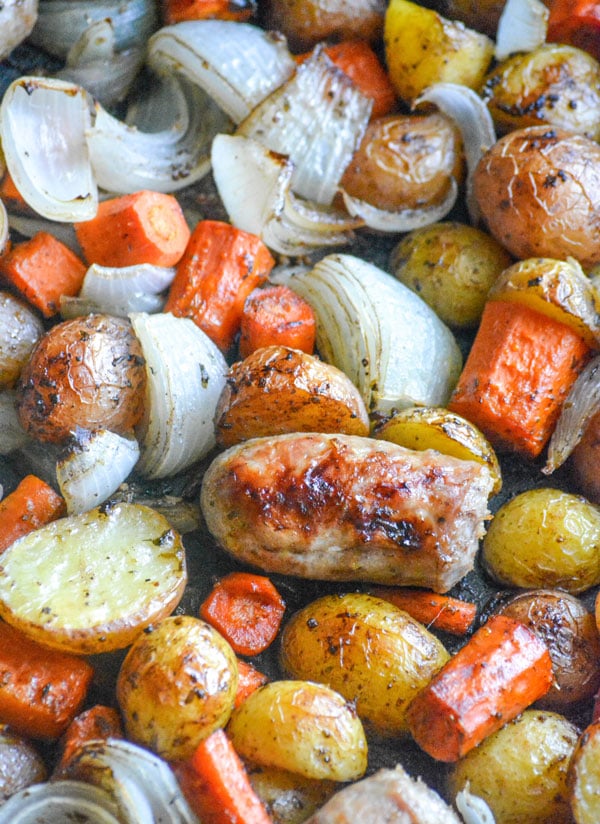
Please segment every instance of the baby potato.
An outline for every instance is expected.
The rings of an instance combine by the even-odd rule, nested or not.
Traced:
[[[255,351],[243,360],[233,364],[227,377],[227,382],[219,400],[215,415],[217,442],[222,446],[228,447],[250,438],[294,432],[322,432],[341,433],[365,436],[369,434],[369,418],[363,399],[357,388],[343,372],[332,365],[302,351],[282,346],[269,346]]]
[[[41,756],[28,739],[23,737],[12,730],[8,725],[0,723],[0,808],[8,798],[26,787],[44,781],[47,776],[47,769]]]
[[[0,336],[0,389],[13,387],[29,358],[34,347],[43,334],[44,330],[41,320],[24,302],[18,299],[8,292],[0,291],[0,328],[3,332]]]
[[[188,759],[193,754],[199,742],[215,730],[224,727],[231,715],[238,683],[237,659],[228,642],[212,627],[200,619],[187,615],[179,615],[166,618],[150,627],[135,640],[122,663],[118,676],[116,694],[128,738],[168,760]]]
[[[129,433],[142,417],[146,376],[141,348],[128,320],[97,313],[65,321],[51,328],[39,341],[21,375],[17,390],[17,409],[21,425],[33,437],[42,441],[59,442],[66,439],[77,427],[92,430],[106,429],[123,435]]]
[[[227,727],[227,731],[239,755],[255,764],[287,770],[310,779],[322,779],[335,782],[356,780],[364,775],[367,765],[367,742],[362,724],[351,705],[338,693],[325,685],[301,680],[281,680],[268,683],[256,690],[234,710]]]
[[[571,255],[585,268],[600,262],[600,146],[589,138],[559,128],[543,125],[514,130],[497,141],[481,158],[473,173],[473,193],[487,227],[495,238],[516,258],[546,257],[564,260]]]
[[[408,732],[405,718],[407,707],[414,697],[449,659],[449,655],[441,642],[407,613],[384,600],[367,594],[351,593],[343,595],[329,595],[312,602],[295,614],[286,625],[281,636],[281,664],[285,672],[292,677],[325,683],[354,703],[358,714],[367,729],[384,736],[396,736]]]
[[[336,782],[316,779],[310,779],[285,770],[254,765],[247,762],[248,775],[253,788],[263,802],[273,824],[302,824],[309,816],[315,812],[335,793],[339,786]]]
[[[453,178],[462,179],[464,166],[460,133],[449,118],[438,112],[429,114],[393,115],[375,119],[370,123],[361,142],[341,180],[341,188],[348,194],[384,210],[399,211],[406,209],[418,209],[439,204],[447,194]]]
[[[500,507],[493,519],[483,540],[482,559],[485,568],[494,579],[505,585],[526,588],[560,588],[572,594],[578,594],[600,583],[600,509],[582,497],[553,488],[536,488],[519,494]]]
[[[566,44],[546,43],[531,51],[516,54],[501,62],[488,74],[481,92],[500,134],[516,129],[543,123],[551,124],[596,140],[600,137],[600,64],[587,52]]]
[[[570,763],[568,778],[568,784],[570,791],[572,813],[577,824],[596,824],[600,819],[600,722],[596,721],[588,726],[580,738]]]
[[[497,609],[498,613],[517,619],[526,625],[545,642],[551,657],[555,681],[547,694],[537,702],[537,706],[560,711],[574,704],[593,698],[600,685],[600,638],[594,617],[580,600],[574,596],[558,590],[534,590],[518,594]]]
[[[393,250],[390,263],[390,273],[415,292],[429,305],[444,322],[455,328],[472,328],[479,323],[489,290],[503,270],[511,264],[512,258],[499,242],[483,231],[471,226],[455,222],[441,222],[407,233]]]
[[[567,822],[571,820],[567,779],[569,762],[577,744],[578,732],[575,726],[560,714],[547,711],[526,710],[516,719],[503,727],[484,741],[455,764],[449,777],[449,787],[452,798],[468,784],[471,793],[483,799],[494,814],[495,824],[548,824],[552,822]]]

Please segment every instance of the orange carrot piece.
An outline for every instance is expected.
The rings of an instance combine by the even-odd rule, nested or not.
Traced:
[[[253,290],[246,300],[241,319],[239,349],[239,354],[243,358],[260,348],[272,345],[279,345],[304,351],[311,355],[314,351],[316,332],[316,320],[314,312],[309,303],[287,286],[283,285],[275,285]]]
[[[66,514],[66,502],[59,494],[41,479],[33,475],[27,475],[21,481],[15,490],[0,501],[0,553],[6,549],[19,538]]]
[[[197,224],[177,269],[164,310],[180,317],[190,317],[224,352],[230,348],[239,329],[245,301],[251,291],[265,281],[275,262],[271,254],[260,238],[221,221],[203,220]]]
[[[402,609],[414,618],[427,626],[459,636],[465,636],[472,627],[477,615],[477,604],[468,602],[446,595],[442,595],[425,590],[402,588],[377,587],[370,590],[371,594],[386,600]]]
[[[448,662],[410,704],[407,713],[408,727],[419,746],[435,759],[446,762],[456,761],[548,692],[553,681],[552,663],[548,649],[542,640],[525,625],[507,616],[498,615],[490,618]]]
[[[5,622],[0,621],[0,722],[8,724],[18,733],[36,739],[56,739],[62,734],[79,711],[84,701],[94,673],[93,668],[83,659],[74,655],[46,648]]]
[[[268,677],[252,665],[242,659],[238,659],[238,674],[239,672],[238,686],[234,702],[235,707],[239,706],[245,699],[257,689],[268,682]]]
[[[600,3],[593,0],[553,0],[549,5],[549,15],[546,41],[564,43],[575,46],[589,53],[598,60],[600,60]]]
[[[122,267],[145,263],[167,267],[175,266],[183,254],[190,236],[190,231],[179,203],[173,195],[147,190],[141,190],[134,193],[113,198],[100,203],[95,218],[75,224],[76,235],[85,257],[89,264],[95,263],[104,266]]]
[[[257,5],[256,0],[163,0],[162,7],[164,23],[171,24],[187,20],[210,19],[232,20],[242,22],[249,20],[256,12]]]
[[[496,447],[517,451],[532,459],[538,456],[552,433],[563,402],[590,354],[589,347],[573,329],[522,304],[500,301],[487,301],[476,337],[456,387],[448,405],[450,410],[463,416],[479,427]]]
[[[76,716],[69,725],[61,740],[61,757],[55,773],[63,770],[80,747],[92,740],[100,740],[105,741],[111,738],[124,738],[124,733],[119,713],[112,707],[96,704],[89,709]]]
[[[60,308],[60,295],[74,296],[80,290],[87,268],[77,255],[63,243],[47,232],[40,231],[29,240],[14,244],[0,258],[0,274],[20,292],[26,300],[35,307],[47,318],[57,314]]]
[[[219,631],[227,640],[237,654],[249,656],[255,655],[265,650],[276,637],[285,611],[285,603],[276,588],[267,577],[245,572],[233,572],[220,579],[215,585],[200,607],[200,617]]]
[[[193,809],[204,824],[271,824],[271,820],[258,796],[252,787],[245,768],[227,735],[222,729],[218,729],[200,743],[191,759],[191,764],[199,780],[195,783]]]

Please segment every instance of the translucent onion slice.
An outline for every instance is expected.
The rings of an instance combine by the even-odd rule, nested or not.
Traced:
[[[24,76],[14,81],[7,90],[0,106],[0,138],[8,169],[18,190],[31,208],[44,217],[55,221],[74,222],[90,219],[96,215],[98,199],[97,186],[92,173],[85,134],[91,123],[91,103],[85,91],[80,86],[55,79]]]
[[[70,223],[60,223],[48,220],[39,216],[27,216],[9,212],[8,217],[9,227],[25,237],[32,237],[40,231],[45,231],[50,233],[77,254],[80,254],[80,249],[74,229],[74,225]]]
[[[271,151],[257,141],[240,136],[219,135],[213,140],[212,155],[213,175],[219,194],[232,223],[239,228],[258,235],[269,248],[278,253],[293,256],[308,254],[322,247],[346,245],[353,240],[353,229],[363,225],[363,221],[318,205],[301,201],[290,192],[293,165],[288,158]]]
[[[135,294],[130,296],[123,302],[117,302],[109,298],[105,299],[96,299],[66,296],[60,296],[60,314],[65,319],[70,319],[96,313],[112,315],[116,317],[126,317],[133,312],[144,312],[150,314],[161,312],[164,307],[166,301],[164,296],[149,294]]]
[[[372,101],[362,94],[354,82],[343,72],[338,69],[322,50],[316,49],[288,81],[260,103],[240,125],[236,133],[259,141],[272,150],[289,157],[294,166],[292,186],[295,193],[307,199],[323,205],[331,204],[342,176],[365,132],[370,116]]]
[[[14,48],[27,38],[31,32],[36,22],[38,14],[38,0],[10,0],[0,4],[0,60],[7,58]]]
[[[227,364],[220,351],[209,337],[189,319],[161,313],[152,315],[136,313],[130,316],[134,331],[140,341],[147,368],[147,392],[146,417],[137,434],[141,449],[141,457],[137,467],[138,471],[148,478],[164,478],[180,472],[205,456],[215,446],[214,417],[217,403],[225,383]]]
[[[295,70],[296,64],[288,49],[284,38],[248,23],[219,20],[199,20],[183,22],[162,28],[149,40],[147,61],[150,68],[159,74],[181,73],[204,90],[235,123],[239,123],[268,95],[289,78]]]
[[[496,36],[495,56],[496,60],[500,61],[517,52],[528,52],[532,51],[545,42],[546,38],[549,13],[549,8],[540,0],[507,0],[503,8],[498,24]]]
[[[82,781],[66,780],[37,784],[26,788],[13,795],[2,806],[2,819],[13,824],[39,824],[44,821],[64,822],[69,821],[77,821],[98,824],[123,824],[118,808],[108,792],[100,787]]]
[[[465,788],[457,793],[455,800],[456,807],[464,820],[465,824],[495,824],[495,819],[491,810],[485,801],[481,798],[471,793],[469,789],[468,781]]]
[[[287,284],[311,303],[317,317],[317,346],[322,357],[345,372],[359,389],[369,410],[384,413],[414,405],[445,406],[460,374],[462,358],[457,342],[450,331],[418,296],[390,275],[372,264],[350,255],[333,254],[325,257],[308,272],[297,272],[286,279]]]
[[[139,457],[140,451],[137,441],[133,438],[127,438],[106,430],[91,432],[79,430],[74,435],[74,441],[67,455],[58,461],[56,469],[57,480],[60,491],[66,502],[68,514],[77,514],[85,512],[106,501],[126,479],[132,471]]]
[[[0,392],[0,455],[7,455],[23,447],[30,439],[20,423],[17,414],[15,405],[16,395],[15,390],[4,390]]]
[[[541,471],[545,474],[551,474],[566,461],[581,439],[591,419],[600,408],[600,354],[591,360],[582,371],[573,385],[563,404],[561,412],[548,446],[546,464]]]
[[[104,295],[116,300],[126,300],[129,295],[139,293],[157,294],[168,288],[174,279],[175,273],[175,268],[143,264],[125,267],[105,267],[93,263],[86,272],[80,292],[80,296],[100,300]]]

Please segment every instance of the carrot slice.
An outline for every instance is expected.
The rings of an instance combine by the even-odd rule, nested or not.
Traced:
[[[249,656],[255,655],[266,649],[276,637],[285,611],[285,603],[276,588],[267,577],[245,572],[233,572],[219,580],[200,607],[200,617],[217,629],[227,640],[237,654]]]
[[[600,61],[600,3],[593,0],[553,0],[550,4],[546,42],[554,42],[570,44],[588,52]]]
[[[73,655],[44,647],[8,624],[0,620],[0,722],[8,724],[16,731],[25,736],[42,739],[56,739],[64,732],[83,704],[94,673],[92,667],[83,659]]]
[[[531,458],[539,455],[553,431],[562,403],[590,355],[590,349],[581,337],[569,326],[516,302],[488,301],[474,342],[448,407],[477,425],[496,447],[518,451]]]
[[[60,308],[60,296],[65,295],[72,296],[77,294],[81,287],[87,268],[77,255],[63,243],[47,232],[41,231],[28,240],[13,245],[0,258],[0,274],[10,283],[35,307],[47,318],[57,314]]]
[[[61,743],[62,752],[59,764],[56,769],[55,774],[63,770],[80,747],[92,740],[107,740],[111,738],[123,738],[124,734],[119,713],[112,707],[96,704],[84,712],[78,715],[72,720],[63,736]]]
[[[270,252],[259,237],[221,221],[204,220],[197,224],[177,269],[164,310],[180,317],[190,317],[224,352],[230,348],[239,329],[245,301],[251,291],[265,281],[275,262]]]
[[[239,706],[243,701],[259,687],[268,682],[268,677],[248,662],[238,658],[238,686],[235,697],[234,704],[235,707]]]
[[[87,262],[109,267],[122,267],[145,263],[167,267],[173,266],[181,259],[190,236],[190,231],[179,203],[173,195],[147,190],[141,190],[134,193],[110,199],[100,203],[95,218],[75,224],[76,235]]]
[[[500,615],[490,618],[446,664],[412,702],[407,711],[408,727],[419,746],[435,759],[446,762],[458,760],[483,740],[548,692],[553,681],[552,664],[548,648],[535,633],[519,621]]]
[[[256,0],[163,0],[163,18],[168,25],[186,20],[209,19],[215,19],[241,21],[247,21],[255,14],[257,5]]]
[[[19,538],[66,514],[66,502],[59,494],[41,479],[33,475],[27,475],[21,481],[15,490],[5,497],[0,503],[0,553],[6,549]]]
[[[450,596],[437,594],[427,590],[381,587],[371,589],[371,594],[386,600],[402,609],[414,618],[427,626],[459,636],[466,635],[473,626],[477,613],[477,605],[471,602],[467,602]]]
[[[316,320],[314,312],[309,303],[287,286],[283,285],[275,285],[253,290],[246,300],[241,319],[239,349],[240,358],[245,358],[257,349],[272,345],[279,345],[303,351],[309,354],[314,352],[316,332]]]

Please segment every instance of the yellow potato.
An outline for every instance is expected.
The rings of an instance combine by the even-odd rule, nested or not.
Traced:
[[[294,432],[324,432],[369,435],[368,413],[359,391],[344,373],[332,365],[304,352],[281,346],[269,346],[258,350],[232,366],[218,404],[215,416],[217,440],[220,445],[228,447],[250,438]]]
[[[421,624],[402,610],[383,600],[367,594],[351,593],[342,596],[329,595],[312,602],[294,615],[284,628],[281,640],[281,661],[284,671],[292,677],[320,682],[330,686],[356,705],[356,711],[367,728],[385,736],[396,736],[407,732],[405,717],[409,703],[447,661],[449,656],[442,643]]]
[[[600,722],[596,722],[588,726],[580,738],[576,749],[571,760],[568,778],[572,811],[576,824],[597,824],[600,818]]]
[[[127,735],[133,741],[146,747],[167,760],[189,759],[201,741],[217,729],[225,726],[232,712],[239,676],[236,656],[227,641],[207,623],[191,616],[178,615],[166,618],[142,633],[131,647],[121,666],[117,681],[117,696]]]
[[[285,770],[254,765],[247,762],[248,775],[253,788],[263,802],[274,824],[301,824],[327,801],[339,787],[338,783],[331,781],[307,778]]]
[[[482,559],[484,566],[494,579],[508,586],[527,588],[559,588],[576,595],[600,583],[600,509],[580,496],[550,488],[537,488],[521,493],[504,504],[495,515],[483,540]]]
[[[333,781],[351,781],[362,777],[367,767],[367,742],[362,724],[351,705],[338,693],[324,685],[301,680],[282,680],[268,683],[255,691],[235,709],[226,728],[239,755],[255,764],[287,770],[311,779],[323,779]]]

